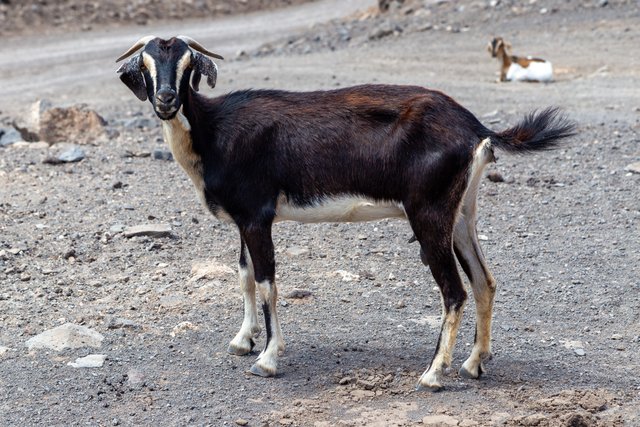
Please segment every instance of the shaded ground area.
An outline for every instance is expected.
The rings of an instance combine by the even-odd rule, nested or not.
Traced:
[[[421,84],[450,94],[494,129],[505,129],[533,108],[560,104],[579,124],[580,134],[554,152],[515,158],[502,153],[491,171],[500,173],[506,182],[482,181],[478,229],[488,262],[498,282],[494,329],[494,356],[482,381],[468,381],[455,374],[473,343],[473,301],[468,304],[446,390],[439,394],[417,393],[413,388],[431,358],[439,327],[440,298],[430,274],[421,263],[407,223],[399,221],[353,224],[279,224],[275,227],[281,319],[287,347],[278,378],[265,380],[245,374],[256,356],[234,357],[224,353],[243,316],[235,269],[238,256],[238,232],[214,219],[199,205],[187,179],[175,162],[164,160],[160,129],[148,105],[140,103],[114,78],[95,86],[71,87],[106,119],[105,134],[86,144],[84,135],[68,135],[86,154],[81,162],[53,165],[42,161],[58,155],[67,146],[32,143],[0,147],[0,425],[294,425],[298,426],[413,425],[603,426],[640,424],[640,290],[640,197],[640,176],[628,168],[640,159],[640,63],[631,53],[638,47],[637,10],[631,2],[568,10],[565,2],[519,2],[536,6],[523,13],[506,13],[482,26],[469,18],[468,31],[450,31],[439,23],[423,31],[404,31],[377,39],[355,37],[335,49],[310,42],[307,53],[285,50],[223,62],[214,94],[247,87],[272,87],[296,90],[327,89],[367,82]],[[556,66],[555,84],[495,84],[498,66],[485,50],[486,41],[498,33],[510,41],[517,53],[541,55]],[[24,343],[35,335],[68,322],[89,327],[105,336],[100,346],[60,350],[28,349]],[[143,224],[165,225],[172,229],[166,237],[126,237],[127,227]],[[289,38],[306,40],[330,27],[320,24],[285,37],[279,32],[262,41],[283,47]],[[91,353],[107,355],[101,368],[74,368],[66,364]],[[3,109],[3,122],[18,120],[28,104],[13,98]],[[372,15],[363,20],[339,25],[367,25],[374,32],[380,18]],[[500,13],[488,8],[473,9],[474,2],[462,2],[469,14]],[[401,8],[388,14],[403,26],[407,15]],[[113,55],[106,49],[95,60],[111,66]],[[269,28],[269,11],[260,25]]]

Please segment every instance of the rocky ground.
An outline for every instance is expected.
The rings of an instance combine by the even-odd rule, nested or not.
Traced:
[[[87,106],[38,103],[33,89],[21,98],[6,88],[0,118],[0,197],[0,425],[172,425],[411,426],[416,425],[605,426],[640,425],[640,203],[638,195],[640,180],[640,62],[634,52],[639,44],[636,2],[535,1],[393,3],[389,12],[378,14],[374,4],[344,18],[283,34],[274,32],[258,45],[247,43],[237,48],[237,58],[221,63],[217,92],[249,87],[272,87],[298,90],[339,87],[366,82],[417,83],[450,93],[494,129],[506,129],[532,108],[560,104],[579,125],[579,134],[556,151],[523,157],[501,154],[480,189],[479,235],[498,285],[494,322],[494,356],[482,381],[468,381],[455,374],[473,343],[473,302],[469,301],[445,391],[435,394],[416,392],[414,386],[431,357],[439,329],[440,297],[404,222],[305,225],[286,223],[275,225],[281,316],[287,347],[276,379],[255,378],[246,373],[255,356],[233,357],[224,351],[240,324],[242,313],[235,266],[238,255],[238,232],[210,216],[198,203],[186,177],[168,153],[149,105],[137,102],[112,73],[76,75],[77,85],[51,87],[46,95],[71,93]],[[540,55],[554,62],[557,81],[549,85],[495,83],[498,66],[484,50],[489,37],[500,34],[511,42],[516,53]],[[44,79],[46,70],[31,69],[24,81]],[[381,37],[371,37],[388,24],[401,29]],[[47,43],[47,36],[25,36],[28,43]],[[268,28],[274,16],[265,11],[260,25]],[[422,15],[425,28],[412,27],[411,21]],[[112,67],[112,51],[102,59]],[[24,83],[12,74],[12,86]],[[101,84],[84,85],[86,77]],[[340,3],[322,0],[330,8]],[[82,33],[90,42],[93,32]]]

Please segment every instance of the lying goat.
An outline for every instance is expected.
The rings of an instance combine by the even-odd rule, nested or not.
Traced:
[[[471,113],[445,94],[413,86],[366,85],[336,90],[298,93],[272,90],[247,90],[211,99],[197,93],[201,75],[206,75],[209,86],[215,87],[218,67],[207,57],[221,58],[185,35],[165,40],[150,36],[139,40],[117,61],[133,56],[118,69],[122,81],[142,100],[149,99],[162,122],[164,137],[175,157],[191,179],[201,200],[217,218],[236,223],[240,234],[239,278],[244,300],[244,321],[228,349],[232,355],[249,354],[260,331],[256,303],[256,281],[266,324],[266,345],[249,371],[258,376],[275,376],[279,354],[285,349],[277,313],[274,250],[271,231],[273,222],[288,220],[304,222],[375,220],[394,217],[407,219],[420,245],[422,262],[429,267],[442,293],[443,309],[442,328],[433,360],[419,380],[419,387],[440,390],[443,371],[451,362],[452,352],[467,295],[457,269],[456,257],[471,282],[477,307],[476,340],[470,356],[459,371],[466,377],[478,378],[483,371],[482,362],[490,356],[490,331],[495,283],[483,257],[476,233],[476,195],[484,167],[494,159],[493,147],[520,153],[552,148],[557,141],[572,134],[575,127],[554,109],[528,115],[517,125],[498,134],[486,128]]]
[[[488,50],[494,58],[498,58],[502,64],[500,74],[500,81],[520,81],[543,82],[548,82],[553,80],[553,71],[552,64],[546,60],[529,56],[525,58],[516,56],[510,54],[511,45],[507,43],[500,37],[495,37],[488,45]]]

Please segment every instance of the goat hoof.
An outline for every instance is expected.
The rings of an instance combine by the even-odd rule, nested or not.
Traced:
[[[441,384],[425,385],[421,383],[418,383],[416,387],[416,391],[421,392],[425,391],[435,393],[442,391],[445,388]]]
[[[249,372],[254,375],[262,377],[273,377],[277,374],[275,369],[271,369],[260,366],[256,363],[250,368]]]
[[[251,353],[255,345],[255,343],[253,339],[251,339],[249,348],[231,343],[228,347],[226,352],[232,355],[241,356],[246,355]]]
[[[424,391],[439,392],[444,388],[441,383],[442,377],[442,368],[438,369],[433,369],[429,368],[420,378],[418,384],[416,388],[417,391]]]
[[[459,376],[466,379],[479,379],[482,371],[479,367],[476,374],[473,373],[463,366],[463,367],[460,368],[459,372]]]

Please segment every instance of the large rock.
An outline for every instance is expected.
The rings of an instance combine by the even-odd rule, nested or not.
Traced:
[[[43,348],[58,351],[68,348],[100,347],[104,338],[102,334],[83,326],[77,325],[71,323],[67,323],[44,332],[33,337],[26,341],[26,345],[30,350]]]
[[[32,105],[30,113],[24,117],[21,124],[15,126],[24,139],[29,141],[38,139],[52,144],[60,142],[89,143],[107,136],[106,121],[95,111],[82,104],[66,107],[52,105],[48,100],[40,100]]]
[[[92,142],[106,135],[106,121],[96,112],[88,108],[84,105],[78,105],[66,108],[62,107],[53,107],[45,110],[41,113],[39,121],[39,139],[51,143],[62,142],[66,141],[80,143]]]

